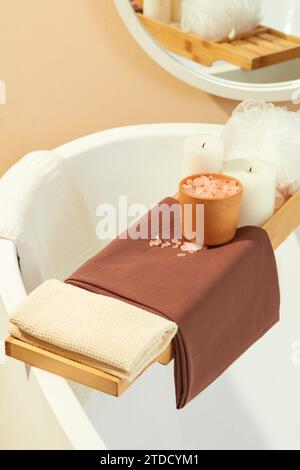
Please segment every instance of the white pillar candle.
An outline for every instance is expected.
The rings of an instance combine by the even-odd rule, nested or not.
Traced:
[[[171,21],[171,14],[172,8],[171,1],[173,0],[144,0],[143,12],[145,16],[162,21],[168,23],[172,22]]]
[[[196,135],[186,138],[184,148],[184,173],[183,177],[190,176],[200,173],[220,173],[222,169],[223,165],[224,150],[223,141],[220,136],[212,135]]]
[[[172,21],[176,23],[181,23],[182,5],[182,1],[184,0],[172,0]]]
[[[249,226],[261,226],[273,215],[275,207],[276,187],[277,174],[275,168],[270,164],[262,160],[240,159],[229,161],[223,168],[223,174],[236,178],[243,184],[244,190],[238,227]]]

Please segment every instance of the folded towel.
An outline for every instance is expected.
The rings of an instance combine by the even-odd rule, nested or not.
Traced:
[[[210,249],[184,257],[177,257],[177,251],[170,248],[150,248],[147,240],[117,239],[73,274],[67,282],[96,293],[115,297],[142,307],[173,321],[180,327],[175,339],[175,377],[177,401],[178,408],[182,408],[213,381],[248,348],[279,320],[279,286],[275,258],[267,232],[259,228],[247,227],[239,230],[235,239],[226,245]],[[169,198],[162,203],[175,204],[175,200]],[[178,231],[178,227],[174,226],[173,233]],[[150,225],[151,212],[147,216]],[[175,216],[173,223],[178,224]]]
[[[28,293],[47,279],[55,278],[63,280],[85,261],[99,251],[99,242],[96,235],[96,231],[84,200],[68,168],[64,158],[50,151],[30,153],[12,167],[8,171],[0,180],[0,238],[12,240],[16,244],[23,280]]]
[[[116,299],[94,294],[70,285],[54,280],[50,280],[44,283],[28,296],[27,300],[14,312],[11,318],[10,334],[14,337],[33,345],[92,367],[102,370],[127,381],[132,381],[166,349],[177,332],[176,324],[156,315],[152,315],[137,307]]]

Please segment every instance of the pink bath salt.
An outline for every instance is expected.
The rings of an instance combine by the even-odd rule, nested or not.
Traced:
[[[154,240],[150,240],[149,245],[151,247],[157,247],[162,245],[162,241],[159,237]]]
[[[196,187],[199,187],[204,185],[202,178],[203,177],[197,177],[199,178],[195,178],[192,182],[193,183],[189,183]]]
[[[192,184],[194,186],[196,186],[201,187],[210,185],[211,181],[207,176],[202,176],[198,177],[191,181],[193,182],[189,184]]]
[[[172,246],[171,242],[167,241],[166,241],[162,243],[161,246],[162,249],[167,248]]]
[[[210,199],[217,198],[223,198],[234,195],[240,192],[240,187],[237,180],[219,178],[218,176],[214,175],[203,175],[192,179],[188,179],[186,183],[187,184],[183,184],[183,189],[190,193],[201,197]]]
[[[184,242],[182,246],[181,247],[181,251],[191,253],[195,253],[202,250],[203,246],[199,244],[188,242]]]

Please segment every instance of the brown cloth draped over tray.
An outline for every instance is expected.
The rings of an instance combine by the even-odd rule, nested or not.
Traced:
[[[175,376],[177,407],[182,408],[211,383],[244,352],[270,329],[279,319],[280,298],[276,262],[270,241],[265,231],[255,227],[246,227],[239,230],[234,240],[226,245],[201,251],[195,254],[189,254],[185,257],[177,257],[179,251],[171,248],[150,248],[148,240],[117,239],[73,274],[66,282],[95,293],[114,297],[141,307],[150,312],[167,318],[177,323],[179,331],[175,339]],[[171,205],[177,203],[172,197],[161,202]],[[146,217],[150,218],[150,211]]]

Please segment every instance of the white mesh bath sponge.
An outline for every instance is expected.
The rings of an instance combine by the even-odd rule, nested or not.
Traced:
[[[242,158],[259,158],[271,163],[277,168],[277,189],[283,194],[287,193],[291,195],[300,189],[300,111],[295,112],[289,111],[285,108],[277,107],[270,103],[249,100],[237,106],[232,116],[224,127],[223,135],[224,139],[225,155],[227,160]]]
[[[225,38],[233,39],[237,34],[252,30],[262,21],[262,0],[184,0],[182,10],[182,30],[196,34],[208,40],[219,40]]]

